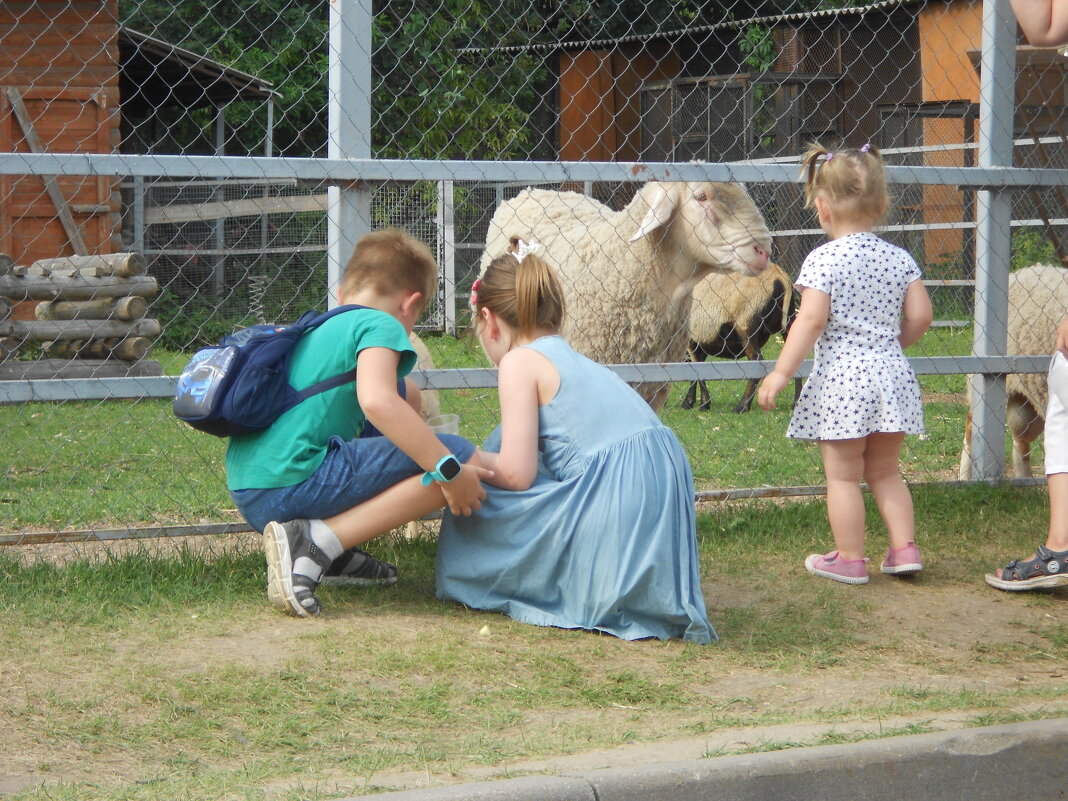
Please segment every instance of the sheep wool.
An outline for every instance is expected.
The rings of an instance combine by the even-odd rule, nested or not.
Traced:
[[[436,369],[432,357],[425,344],[414,331],[409,333],[409,340],[418,357],[413,369],[420,371]],[[421,391],[422,413],[424,420],[437,416],[441,413],[439,394],[437,390],[425,389]]]
[[[777,314],[773,322],[779,332],[786,329],[793,292],[792,280],[780,266],[773,262],[757,276],[748,276],[740,273],[714,274],[707,277],[697,285],[694,291],[689,330],[690,339],[697,343],[709,342],[719,336],[722,326],[729,325],[737,330],[743,339],[754,330],[765,314],[765,308],[773,294],[777,280],[785,289],[781,306],[781,315]]]
[[[701,280],[694,289],[689,325],[689,357],[691,361],[704,361],[706,356],[755,360],[761,358],[762,349],[772,335],[785,332],[790,322],[794,295],[793,283],[788,274],[776,263],[770,262],[767,268],[754,277],[740,273],[714,273]],[[701,396],[700,408],[707,411],[710,400],[705,381],[696,381],[691,383],[683,402],[683,408],[693,408],[699,388]],[[749,410],[757,388],[756,380],[749,380],[735,411],[744,412]]]
[[[499,206],[490,223],[481,267],[508,250],[510,236],[537,241],[543,248],[537,253],[558,272],[566,294],[567,314],[563,334],[575,349],[601,363],[677,362],[684,358],[688,342],[688,322],[694,285],[711,271],[747,273],[759,272],[767,265],[771,239],[762,216],[742,185],[704,182],[652,183],[644,184],[626,207],[619,212],[579,193],[529,189]],[[667,395],[665,384],[639,385],[638,390],[659,411]]]
[[[1007,355],[1047,355],[1053,352],[1056,340],[1056,327],[1068,312],[1068,269],[1053,265],[1033,265],[1010,274],[1008,286]],[[1048,396],[1046,373],[1010,374],[1006,377],[1007,407],[1006,421],[1012,434],[1013,448],[1012,469],[1014,477],[1031,477],[1030,444],[1042,433]],[[960,479],[971,479],[971,417],[969,408],[960,468]]]

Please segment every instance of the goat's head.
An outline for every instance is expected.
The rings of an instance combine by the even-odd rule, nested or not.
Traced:
[[[660,236],[658,247],[672,267],[675,277],[682,282],[693,281],[712,271],[754,274],[765,269],[769,261],[771,237],[761,214],[741,184],[702,182],[650,182],[642,187],[632,204],[635,211],[643,215],[631,242],[651,234]]]

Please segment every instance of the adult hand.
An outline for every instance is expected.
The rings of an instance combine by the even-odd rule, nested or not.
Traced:
[[[790,377],[777,372],[771,372],[762,382],[758,391],[758,402],[761,408],[766,411],[772,410],[775,406],[775,400],[777,396],[789,382]]]
[[[493,472],[483,467],[469,463],[463,465],[460,474],[451,482],[438,484],[448,505],[450,510],[454,515],[469,516],[481,507],[481,500],[486,497],[486,492],[480,481],[492,477]]]

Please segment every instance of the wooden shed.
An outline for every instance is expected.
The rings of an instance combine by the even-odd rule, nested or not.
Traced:
[[[225,153],[222,107],[234,101],[258,101],[268,106],[267,120],[274,119],[271,107],[277,94],[268,82],[161,39],[118,24],[118,0],[5,0],[0,6],[0,151],[82,153]],[[123,222],[131,228],[122,190],[122,176],[72,176],[0,175],[0,251],[20,264],[75,255],[102,255],[142,249],[133,236],[123,237]],[[182,141],[175,136],[194,127],[175,128],[170,123],[197,108],[215,109],[216,143]],[[32,317],[32,309],[23,304],[15,311],[15,317]],[[266,149],[271,148],[269,125]]]
[[[17,152],[116,153],[120,144],[118,22],[117,0],[6,0],[0,7],[0,151]],[[0,175],[0,250],[22,265],[39,259],[80,254],[107,254],[121,250],[119,180],[105,176],[18,176]]]
[[[693,26],[685,30],[598,41],[556,45],[559,73],[559,157],[566,160],[729,161],[795,155],[813,138],[830,144],[843,139],[856,147],[867,140],[899,151],[887,157],[890,164],[953,166],[973,164],[978,133],[979,59],[982,35],[982,0],[886,0],[868,5]],[[925,261],[970,269],[974,258],[975,192],[944,186],[898,187],[895,223],[949,225],[903,236]],[[1055,48],[1031,48],[1021,44],[1018,53],[1016,137],[1055,134],[1068,108],[1065,56]],[[751,72],[739,47],[743,30],[766,28],[774,41],[776,62],[769,72]],[[775,248],[792,268],[811,242],[787,236]],[[776,190],[762,189],[761,204],[779,213],[798,204]],[[771,220],[780,230],[812,227],[801,218]],[[1018,158],[1025,159],[1037,149],[1018,149]]]

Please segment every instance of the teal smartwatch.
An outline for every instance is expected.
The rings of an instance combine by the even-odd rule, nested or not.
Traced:
[[[439,461],[433,470],[427,471],[421,476],[421,485],[428,486],[435,481],[441,483],[449,483],[459,476],[462,466],[458,459],[453,454],[448,454]]]

